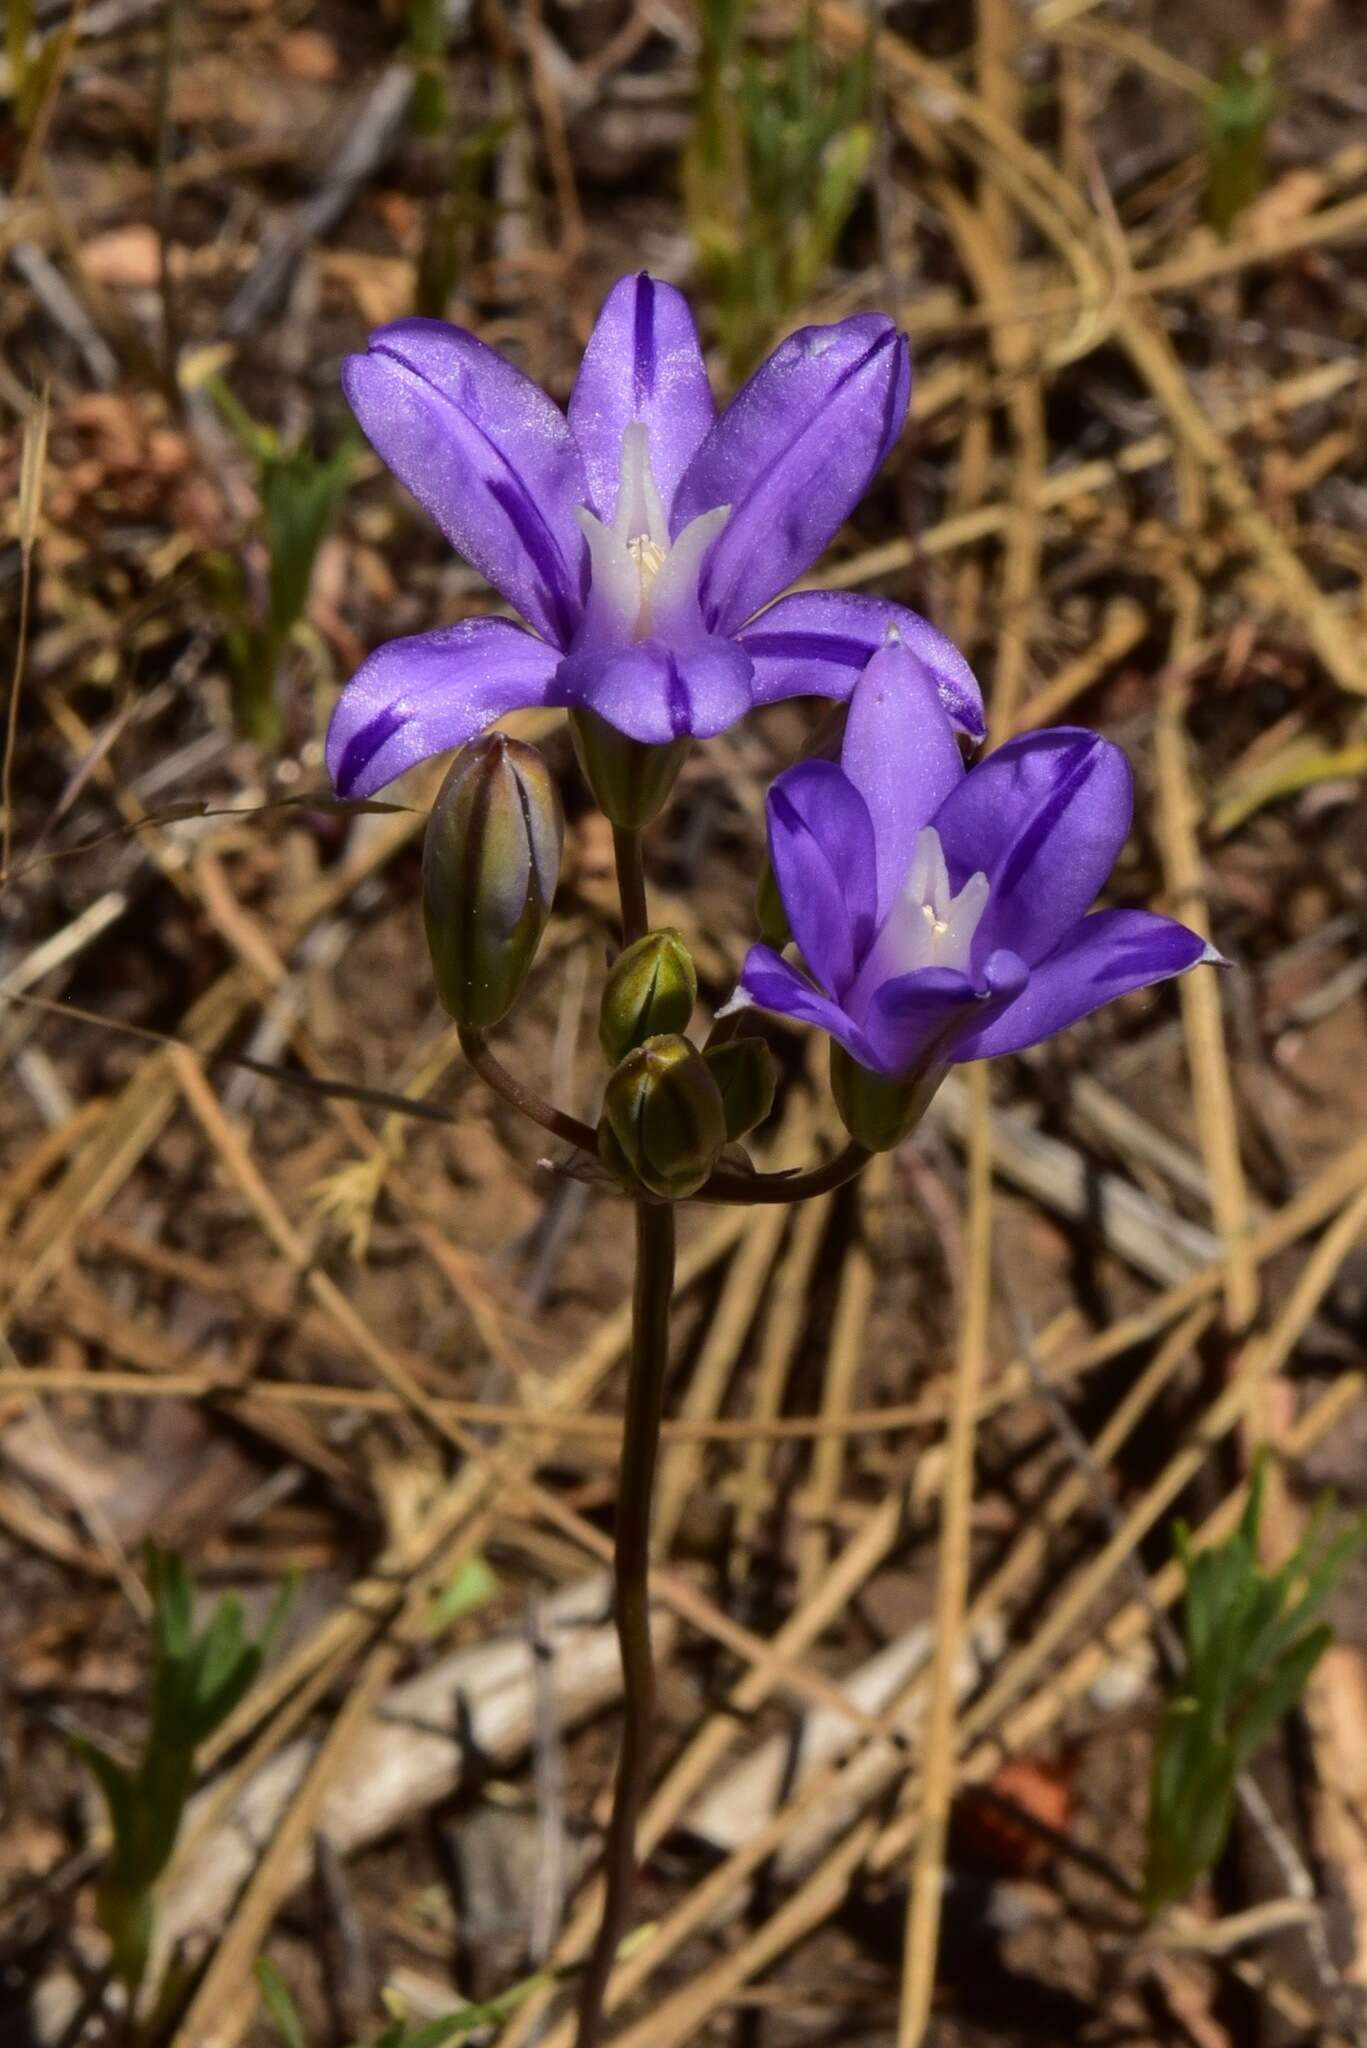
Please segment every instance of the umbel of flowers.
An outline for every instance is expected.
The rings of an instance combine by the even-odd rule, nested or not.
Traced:
[[[631,1909],[636,1813],[648,1769],[653,1690],[646,1584],[678,1201],[792,1202],[836,1186],[911,1132],[950,1065],[1028,1047],[1109,1001],[1218,957],[1196,933],[1144,910],[1093,909],[1130,828],[1133,792],[1125,756],[1094,733],[1072,727],[1024,734],[966,767],[963,749],[984,737],[982,696],[964,658],[921,617],[893,603],[848,593],[785,592],[825,548],[875,476],[900,431],[911,391],[907,344],[887,318],[867,314],[791,334],[718,414],[687,302],[670,286],[642,275],[621,279],[601,309],[564,414],[516,367],[464,330],[419,318],[381,328],[342,373],[352,410],[383,460],[525,623],[489,616],[381,645],[343,691],[328,733],[327,761],[340,795],[367,797],[428,756],[459,748],[430,816],[424,863],[424,908],[435,983],[482,1078],[633,1198],[636,1220],[634,1319],[615,1536],[616,1617],[624,1670],[624,1738],[606,1850],[604,1916],[579,1990],[579,2048],[599,2040],[608,1976]],[[839,760],[805,759],[777,777],[766,802],[774,914],[744,963],[737,992],[704,1045],[689,1040],[697,978],[679,933],[650,926],[641,832],[666,802],[686,751],[761,706],[799,695],[848,703]],[[608,1069],[597,1128],[563,1112],[502,1066],[485,1039],[516,1003],[544,932],[558,877],[564,824],[554,783],[534,749],[487,728],[513,708],[564,706],[591,790],[614,827],[624,946],[603,988],[599,1036]],[[844,1152],[801,1173],[756,1173],[739,1142],[772,1108],[776,1070],[762,1037],[737,1032],[748,1011],[778,1012],[829,1034],[833,1096],[850,1137]]]

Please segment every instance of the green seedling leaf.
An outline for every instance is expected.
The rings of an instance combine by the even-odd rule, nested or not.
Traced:
[[[455,1622],[487,1605],[497,1594],[500,1582],[483,1556],[476,1555],[467,1560],[436,1593],[427,1617],[428,1634],[437,1635],[452,1627]]]
[[[134,2004],[151,1950],[155,1887],[171,1859],[193,1782],[196,1747],[225,1719],[253,1681],[291,1595],[292,1581],[279,1591],[262,1637],[248,1641],[240,1602],[230,1595],[218,1603],[204,1630],[194,1631],[194,1583],[178,1555],[148,1546],[147,1571],[153,1606],[150,1628],[153,1662],[151,1716],[141,1758],[134,1769],[118,1762],[94,1743],[80,1739],[75,1746],[99,1783],[108,1808],[113,1839],[105,1876],[97,1894],[97,1915],[113,1946],[112,1966]]]
[[[301,448],[269,459],[263,466],[261,484],[265,533],[270,559],[271,629],[282,643],[306,609],[316,558],[346,491],[354,461],[354,446],[347,440],[326,461]]]
[[[815,9],[809,5],[779,60],[747,45],[745,0],[705,0],[700,12],[701,41],[696,122],[684,165],[685,212],[732,374],[743,374],[806,302],[830,263],[865,179],[873,140],[867,117],[871,71],[867,49],[843,65],[832,64],[823,48]]]
[[[255,1967],[255,1975],[264,2001],[284,2048],[306,2048],[305,2038],[295,2005],[280,1973],[268,1958],[258,1958]]]
[[[1152,1771],[1144,1900],[1150,1914],[1185,1897],[1221,1855],[1232,1819],[1238,1776],[1302,1695],[1309,1676],[1333,1637],[1329,1625],[1318,1619],[1347,1563],[1367,1541],[1367,1517],[1359,1517],[1329,1542],[1324,1539],[1331,1504],[1317,1503],[1296,1553],[1274,1572],[1260,1567],[1258,1545],[1265,1481],[1265,1458],[1259,1455],[1241,1523],[1225,1542],[1194,1555],[1190,1535],[1180,1522],[1174,1529],[1174,1546],[1187,1578],[1183,1607],[1186,1666],[1162,1713]]]
[[[1278,99],[1276,74],[1271,52],[1264,47],[1255,47],[1229,58],[1208,98],[1205,111],[1205,138],[1207,161],[1205,209],[1208,222],[1221,236],[1229,236],[1242,211],[1266,188],[1266,141]]]
[[[280,661],[305,616],[317,555],[336,517],[354,466],[356,442],[348,436],[327,459],[302,446],[286,447],[269,427],[255,422],[217,371],[208,371],[200,384],[254,465],[261,507],[260,534],[269,564],[263,592],[255,593],[241,565],[218,552],[207,556],[202,566],[222,619],[225,650],[237,689],[238,718],[243,729],[265,747],[278,744],[282,728],[277,682]]]
[[[71,1739],[73,1750],[91,1770],[104,1796],[115,1846],[131,1837],[133,1814],[133,1781],[128,1770],[92,1740],[75,1734]]]

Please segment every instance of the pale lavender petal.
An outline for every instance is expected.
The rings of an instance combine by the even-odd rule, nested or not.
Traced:
[[[1202,962],[1219,963],[1219,956],[1201,937],[1174,921],[1139,910],[1108,910],[1085,916],[1049,955],[1032,968],[1028,985],[1020,996],[992,1020],[970,1029],[955,1045],[950,1058],[959,1061],[1018,1051],[1034,1044],[1121,995],[1183,973]]]
[[[1128,833],[1132,812],[1132,777],[1121,750],[1085,729],[1059,728],[1023,735],[976,765],[946,800],[934,819],[955,889],[979,869],[987,874],[992,890],[977,936],[979,953],[1007,946],[1033,964],[1047,955],[1090,907],[1105,882]]]
[[[886,317],[862,314],[832,326],[805,328],[790,336],[755,373],[709,433],[680,483],[670,523],[673,533],[706,509],[730,505],[733,516],[711,550],[702,580],[703,612],[717,632],[734,631],[806,569],[836,533],[885,459],[902,424],[911,387],[907,345]]]
[[[868,1067],[877,1068],[877,1060],[863,1031],[838,1005],[812,986],[800,973],[766,945],[752,947],[742,967],[739,986],[751,1004],[820,1028],[841,1043],[854,1059]]]
[[[606,299],[586,348],[569,403],[568,418],[585,461],[589,508],[610,525],[616,508],[622,438],[626,426],[639,419],[647,426],[650,464],[667,513],[680,479],[714,421],[716,411],[693,319],[685,298],[674,288],[642,273],[620,279]]]
[[[909,876],[918,834],[966,775],[955,735],[931,675],[905,643],[893,639],[873,656],[851,697],[840,766],[862,796],[873,824],[877,853],[877,920],[881,924]]]
[[[704,740],[730,727],[750,709],[750,662],[736,643],[711,637],[677,649],[657,640],[643,641],[616,652],[579,651],[562,661],[556,683],[556,701],[587,706],[627,736],[656,746],[687,735]]]
[[[882,1072],[907,1077],[931,1063],[958,1059],[962,1034],[1016,999],[1029,980],[1029,968],[1013,954],[1005,951],[991,955],[980,981],[950,968],[929,968],[895,978],[877,990],[861,1020]]]
[[[844,998],[874,931],[874,831],[866,805],[845,774],[834,763],[810,759],[783,773],[771,788],[767,806],[770,855],[777,885],[794,937],[813,976],[837,998]]]
[[[341,378],[352,409],[375,449],[431,516],[455,548],[540,632],[561,646],[567,645],[580,613],[584,544],[574,513],[587,495],[583,464],[570,426],[551,400],[516,367],[462,329],[437,320],[411,318],[375,331],[366,354],[348,357]]]
[[[344,689],[332,715],[326,742],[326,761],[336,789],[343,797],[367,797],[422,760],[468,741],[498,716],[516,708],[547,703],[559,656],[555,650],[505,619],[477,618],[421,635],[393,640],[371,654]]]
[[[947,715],[954,727],[975,739],[983,737],[985,722],[981,692],[966,659],[946,638],[915,613],[888,600],[835,591],[801,591],[776,601],[737,636],[755,663],[755,701],[758,706],[794,696],[815,695],[847,699],[867,663],[895,626],[905,645],[933,677]]]

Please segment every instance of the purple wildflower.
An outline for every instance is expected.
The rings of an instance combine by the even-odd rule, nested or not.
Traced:
[[[806,760],[777,778],[768,798],[769,848],[779,891],[811,980],[766,945],[752,948],[742,969],[739,998],[827,1030],[859,1065],[885,1077],[906,1079],[936,1066],[1021,1050],[1119,996],[1220,957],[1202,938],[1176,922],[1139,910],[1089,911],[1128,834],[1132,811],[1131,774],[1121,750],[1085,729],[1057,728],[1022,735],[965,771],[953,729],[919,663],[894,639],[874,655],[853,692],[840,762]]]
[[[584,356],[566,416],[523,373],[468,333],[442,322],[410,318],[378,330],[343,369],[344,390],[371,443],[460,551],[528,623],[481,617],[379,647],[343,691],[328,734],[327,763],[342,795],[369,795],[416,762],[466,741],[508,710],[533,704],[588,708],[630,738],[654,745],[719,733],[752,707],[804,693],[844,698],[892,624],[934,683],[954,724],[977,736],[982,730],[981,698],[964,658],[922,619],[881,599],[811,591],[770,603],[824,549],[877,472],[899,431],[911,388],[907,345],[887,318],[868,314],[801,330],[785,340],[717,417],[691,313],[679,292],[642,274],[620,280],[606,300]]]

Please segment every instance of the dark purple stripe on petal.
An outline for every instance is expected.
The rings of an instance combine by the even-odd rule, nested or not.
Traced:
[[[992,887],[974,945],[980,959],[998,946],[1010,948],[1033,966],[1044,958],[1091,906],[1107,878],[1130,827],[1133,779],[1121,750],[1083,728],[1055,728],[1021,735],[975,765],[944,801],[934,818],[954,888],[959,890],[974,872],[984,871]]]
[[[365,770],[386,742],[399,732],[407,721],[406,714],[397,711],[392,707],[385,707],[349,738],[336,765],[334,777],[338,793],[344,797],[350,794]]]
[[[646,425],[652,471],[667,511],[679,481],[713,422],[715,409],[694,324],[685,300],[677,290],[642,273],[621,278],[609,294],[590,337],[569,403],[568,418],[587,471],[587,506],[610,525],[616,508],[624,430],[635,420]]]
[[[692,709],[690,696],[685,679],[681,674],[675,655],[671,652],[667,654],[668,674],[666,693],[669,720],[676,736],[681,737],[690,731]]]
[[[675,536],[699,513],[723,504],[732,508],[731,520],[711,549],[702,582],[704,616],[715,630],[736,631],[815,559],[848,515],[884,458],[910,386],[907,346],[887,319],[863,314],[829,327],[809,327],[789,336],[756,372],[703,442],[682,481],[670,515]]]
[[[341,795],[367,797],[425,758],[468,741],[495,718],[511,709],[547,703],[558,659],[555,649],[502,618],[475,618],[425,634],[390,642],[375,650],[343,690],[330,720],[326,744],[327,764]]]
[[[1020,832],[994,880],[995,888],[1005,894],[1013,890],[1049,839],[1100,763],[1101,743],[1098,737],[1086,736],[1078,742],[1075,757],[1062,771],[1043,802]]]
[[[635,281],[633,376],[634,403],[638,414],[642,413],[654,392],[656,372],[654,307],[655,288],[653,280],[645,273],[641,273]]]
[[[797,662],[825,662],[860,670],[870,658],[870,648],[866,641],[817,632],[787,631],[765,632],[761,626],[744,631],[743,644],[753,660],[765,659]]]
[[[952,1056],[965,1060],[1019,1051],[1065,1028],[1112,1000],[1219,958],[1199,935],[1172,921],[1144,911],[1114,910],[1094,913],[1082,919],[1047,958],[1034,967],[1023,993],[989,1021],[973,1024]]]
[[[768,703],[799,694],[848,697],[860,672],[890,637],[898,637],[933,677],[944,709],[957,729],[979,738],[985,727],[980,691],[966,659],[922,617],[889,601],[844,592],[808,590],[781,599],[737,636],[755,663],[755,702]]]
[[[467,332],[438,321],[412,319],[394,323],[372,335],[367,353],[346,359],[343,385],[358,420],[378,453],[430,514],[456,548],[548,639],[566,643],[579,617],[579,577],[585,550],[574,509],[585,501],[586,481],[580,452],[564,416],[523,373]]]
[[[557,641],[562,647],[568,644],[578,620],[579,606],[574,596],[566,587],[563,557],[539,510],[516,478],[508,476],[490,483],[490,494],[505,513],[514,529],[525,553],[535,568],[543,590],[543,600],[554,624]]]

